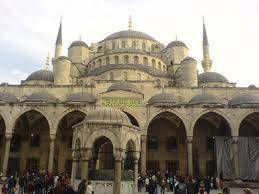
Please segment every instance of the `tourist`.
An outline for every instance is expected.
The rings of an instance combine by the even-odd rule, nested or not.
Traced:
[[[185,183],[184,182],[183,178],[181,177],[179,177],[179,182],[175,188],[175,194],[186,194],[187,188]]]
[[[197,194],[197,192],[195,193],[195,187],[196,187],[194,179],[191,177],[189,177],[189,180],[187,182],[187,194],[193,194]]]
[[[7,190],[6,184],[3,184],[2,189],[2,194],[7,194],[8,192],[8,188]]]
[[[224,185],[223,172],[221,171],[219,175],[219,182],[220,180],[219,184],[221,189],[223,189]]]
[[[206,177],[208,178],[205,178],[204,183],[205,190],[207,193],[208,194],[210,193],[211,187],[210,181],[210,177]]]
[[[86,194],[93,194],[94,193],[93,189],[93,185],[92,185],[90,180],[89,179],[86,190]]]
[[[244,194],[252,194],[252,190],[248,188],[246,188],[242,191],[244,191]]]
[[[169,187],[169,191],[173,192],[174,188],[174,179],[172,174],[170,174],[168,180],[167,180]]]
[[[225,187],[223,190],[223,194],[230,194],[230,192],[229,188]]]
[[[14,194],[16,191],[16,178],[14,176],[10,176],[10,178],[8,180],[8,194]]]
[[[84,180],[86,179],[82,180],[78,186],[78,190],[77,193],[80,194],[84,194],[86,190],[86,180]]]

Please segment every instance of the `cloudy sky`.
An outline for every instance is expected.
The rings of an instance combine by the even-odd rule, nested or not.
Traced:
[[[32,72],[36,70],[43,69],[46,57],[49,52],[53,55],[54,49],[54,45],[60,19],[63,15],[63,29],[64,53],[66,55],[69,44],[73,41],[78,39],[81,33],[82,40],[89,44],[99,41],[114,32],[127,29],[129,15],[132,14],[133,25],[133,29],[145,32],[164,44],[168,44],[177,35],[178,39],[186,43],[190,50],[190,56],[194,57],[199,63],[199,72],[202,72],[200,61],[202,56],[202,15],[205,19],[210,46],[210,51],[213,62],[213,70],[225,75],[232,82],[236,82],[238,86],[247,86],[251,84],[259,85],[259,60],[257,60],[259,53],[259,0],[183,0],[179,1],[173,0],[22,0],[0,0],[0,82],[8,82],[14,84],[18,84]]]

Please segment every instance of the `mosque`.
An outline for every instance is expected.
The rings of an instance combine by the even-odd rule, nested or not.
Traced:
[[[1,170],[3,174],[47,169],[50,172],[69,172],[73,180],[79,176],[87,179],[93,170],[113,170],[114,174],[115,193],[120,193],[118,185],[123,178],[122,171],[127,170],[134,170],[136,178],[138,172],[144,174],[148,171],[170,172],[205,176],[216,174],[219,167],[217,149],[215,144],[217,137],[223,137],[231,140],[230,149],[232,150],[231,159],[233,170],[233,179],[241,179],[243,175],[240,169],[240,147],[238,143],[239,137],[259,137],[259,90],[254,84],[247,87],[238,87],[221,74],[212,70],[212,62],[209,52],[209,43],[204,22],[203,25],[203,59],[201,63],[189,56],[188,46],[183,42],[176,40],[165,45],[149,35],[132,29],[132,23],[130,18],[128,29],[113,33],[99,42],[88,45],[81,40],[74,41],[68,48],[68,54],[63,57],[62,28],[62,22],[60,24],[55,45],[55,54],[52,60],[48,58],[46,62],[46,69],[33,72],[19,85],[12,85],[5,83],[0,84],[0,160]],[[202,65],[204,72],[197,72],[197,65]],[[53,71],[48,70],[49,64],[53,64]]]

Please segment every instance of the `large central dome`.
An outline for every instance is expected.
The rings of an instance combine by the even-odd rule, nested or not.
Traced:
[[[145,39],[149,40],[156,41],[154,38],[144,33],[139,31],[130,30],[126,30],[122,31],[116,32],[110,35],[103,40],[108,40],[120,38],[132,38]]]

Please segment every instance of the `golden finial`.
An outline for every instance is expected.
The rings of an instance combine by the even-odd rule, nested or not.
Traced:
[[[49,69],[50,61],[50,54],[48,52],[48,55],[46,59],[45,66],[45,70],[48,70]]]
[[[131,14],[129,17],[129,27],[128,25],[130,31],[131,29],[132,31],[132,23]]]

